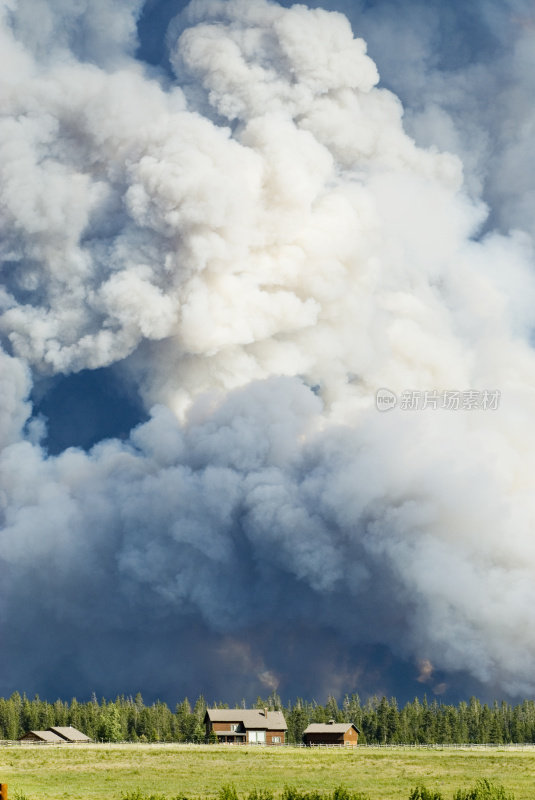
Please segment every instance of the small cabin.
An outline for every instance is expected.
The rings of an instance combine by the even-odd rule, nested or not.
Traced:
[[[333,720],[328,723],[314,723],[309,725],[305,730],[303,734],[304,743],[308,746],[320,745],[343,746],[356,746],[358,742],[358,738],[360,731],[353,723],[335,723]]]

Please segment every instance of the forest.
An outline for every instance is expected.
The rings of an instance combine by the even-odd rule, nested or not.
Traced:
[[[416,698],[400,707],[395,698],[371,697],[362,704],[358,694],[346,695],[340,704],[334,697],[329,697],[325,705],[301,699],[283,705],[278,695],[274,692],[266,698],[258,697],[253,707],[283,710],[288,727],[287,742],[300,744],[304,729],[312,722],[353,722],[360,730],[359,744],[535,743],[535,700],[526,700],[516,706],[505,702],[488,705],[473,697],[467,702],[451,705]],[[174,709],[159,701],[146,706],[140,693],[135,696],[119,696],[113,700],[97,699],[95,695],[87,702],[57,700],[51,703],[36,696],[32,699],[16,692],[9,698],[0,698],[0,740],[16,740],[29,730],[44,730],[51,726],[73,725],[96,741],[169,742],[206,742],[203,720],[207,704],[202,694],[192,705],[187,698],[177,703]],[[229,708],[229,704],[212,702],[209,707]],[[234,707],[246,707],[244,701]]]

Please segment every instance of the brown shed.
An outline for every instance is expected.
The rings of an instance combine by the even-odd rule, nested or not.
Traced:
[[[307,746],[318,745],[337,745],[356,746],[358,742],[359,729],[352,723],[337,723],[330,721],[329,723],[323,724],[315,723],[308,726],[305,730],[303,735],[304,741]]]
[[[207,709],[204,719],[207,737],[212,731],[217,737],[219,742],[234,744],[260,744],[273,745],[284,744],[287,728],[286,722],[282,712],[263,709]]]

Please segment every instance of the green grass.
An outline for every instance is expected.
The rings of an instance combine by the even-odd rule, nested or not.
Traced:
[[[535,796],[535,750],[486,749],[482,750],[378,748],[358,748],[354,750],[206,746],[95,745],[70,747],[48,747],[32,746],[0,748],[0,782],[8,783],[10,799],[18,793],[32,800],[118,800],[127,793],[163,795],[169,798],[182,794],[189,797],[216,796],[223,785],[233,783],[241,799],[252,790],[268,790],[280,795],[285,786],[291,785],[302,791],[331,792],[340,784],[351,791],[368,794],[371,800],[408,800],[410,790],[422,783],[431,790],[440,790],[446,800],[451,800],[458,789],[470,789],[478,779],[486,778],[514,794],[516,800],[533,800]]]

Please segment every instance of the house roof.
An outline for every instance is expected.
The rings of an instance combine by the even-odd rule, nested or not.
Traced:
[[[267,711],[267,718],[263,709],[207,709],[205,719],[208,718],[211,722],[236,723],[242,723],[246,729],[255,729],[276,730],[287,731],[287,725],[283,713],[279,711]]]
[[[71,742],[86,742],[90,741],[90,737],[75,728],[71,726],[65,727],[51,727],[49,730],[56,734],[64,740]]]
[[[359,733],[360,733],[359,729],[352,723],[312,723],[305,729],[304,734],[315,733],[313,734],[335,733],[342,734],[347,732],[352,726]]]
[[[32,730],[27,732],[20,738],[23,739],[28,736],[32,735],[36,737],[42,741],[52,743],[60,743],[65,741],[64,739],[55,733],[49,730],[40,731],[38,730]]]

